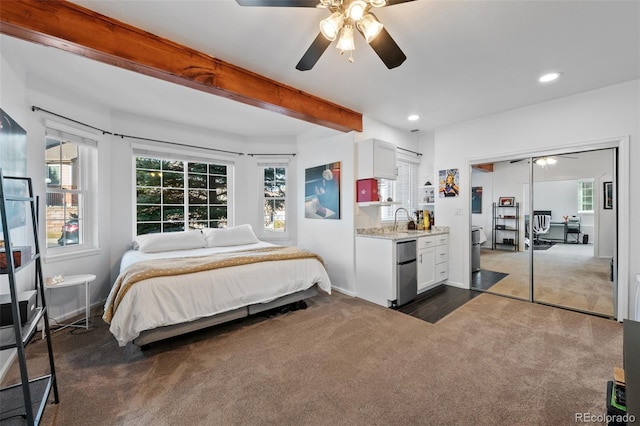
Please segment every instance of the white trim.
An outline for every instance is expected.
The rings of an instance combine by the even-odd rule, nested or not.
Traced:
[[[164,158],[169,155],[172,159],[193,162],[207,162],[212,161],[222,165],[235,165],[235,158],[238,156],[231,154],[226,155],[223,153],[213,153],[205,148],[189,147],[174,148],[165,146],[135,143],[131,143],[132,152],[132,156],[144,156]],[[203,161],[204,158],[208,161]]]
[[[99,133],[95,133],[84,130],[65,124],[47,119],[45,119],[45,136],[51,136],[57,138],[69,138],[73,143],[84,144],[91,146],[96,147],[97,143],[101,141],[103,135]],[[54,131],[50,133],[46,131],[50,129]],[[83,139],[79,140],[78,141],[78,137]],[[58,132],[64,133],[62,135]],[[72,137],[76,135],[76,138]]]
[[[69,251],[69,249],[63,253],[57,253],[51,254],[47,253],[44,258],[45,263],[54,263],[67,260],[97,255],[101,253],[101,248],[90,248],[88,249],[82,249],[73,251]],[[53,248],[53,250],[58,250],[58,248]],[[51,248],[48,250],[52,250]]]

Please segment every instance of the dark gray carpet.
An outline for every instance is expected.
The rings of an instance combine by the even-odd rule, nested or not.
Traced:
[[[330,296],[322,295],[309,300],[309,308],[267,318],[251,318],[157,345],[145,352],[119,347],[98,318],[91,319],[99,328],[77,335],[64,330],[54,335],[53,342],[59,376],[60,404],[47,406],[42,424],[53,425],[509,425],[572,425],[576,413],[605,413],[606,382],[611,379],[613,366],[622,366],[622,326],[615,321],[487,294],[478,296],[434,324],[339,293]],[[47,361],[44,341],[36,341],[27,347],[32,373],[38,375]],[[19,376],[15,364],[8,373],[5,382],[10,383]]]

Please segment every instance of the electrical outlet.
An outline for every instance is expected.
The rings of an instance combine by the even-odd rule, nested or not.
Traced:
[[[463,210],[460,208],[459,208],[455,210],[454,215],[461,215],[463,214]]]

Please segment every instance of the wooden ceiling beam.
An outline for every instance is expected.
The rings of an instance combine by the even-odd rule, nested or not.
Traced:
[[[340,131],[362,131],[362,114],[304,92],[171,41],[66,1],[21,0],[17,1],[0,1],[0,33],[74,53],[112,65],[244,103]]]
[[[478,164],[472,165],[472,169],[473,167],[474,169],[486,172],[493,172],[494,163],[485,163],[483,164]]]

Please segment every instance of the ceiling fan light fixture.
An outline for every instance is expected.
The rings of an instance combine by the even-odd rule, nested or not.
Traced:
[[[372,7],[383,7],[387,4],[386,0],[370,0],[370,3]]]
[[[549,165],[553,165],[557,163],[557,160],[555,158],[551,157],[547,157],[546,159],[546,163]]]
[[[346,11],[346,15],[352,19],[357,22],[362,18],[365,13],[367,7],[367,3],[362,0],[353,0],[348,6]]]
[[[336,48],[342,51],[351,51],[355,50],[354,34],[354,30],[352,25],[344,25],[340,31],[340,36],[336,45]]]
[[[359,30],[364,37],[367,43],[369,43],[373,40],[379,35],[383,28],[383,24],[378,21],[376,17],[372,14],[368,13],[361,18],[356,24]]]
[[[535,160],[535,164],[540,165],[538,166],[545,167],[547,165],[547,161],[546,158],[539,158]]]
[[[334,12],[331,16],[327,18],[320,21],[320,30],[323,35],[327,40],[334,41],[343,25],[343,15],[339,12]]]

